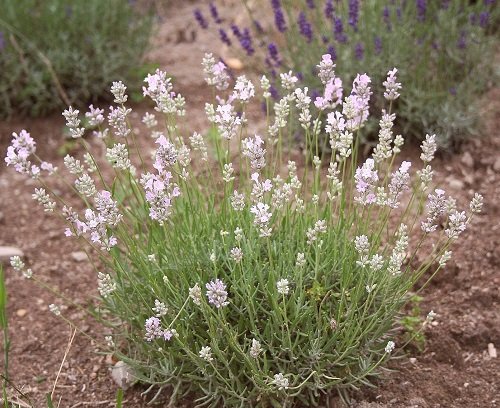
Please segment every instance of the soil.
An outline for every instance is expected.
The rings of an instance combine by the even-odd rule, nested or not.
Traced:
[[[488,109],[483,115],[483,136],[466,143],[458,153],[441,155],[435,162],[436,180],[454,194],[463,206],[477,190],[485,196],[485,211],[478,217],[454,250],[454,257],[439,276],[422,292],[423,300],[420,305],[423,316],[432,309],[438,314],[436,320],[425,329],[426,344],[423,352],[410,347],[389,365],[391,370],[376,382],[376,388],[363,388],[352,396],[351,406],[363,408],[406,407],[499,407],[500,360],[489,356],[488,343],[500,346],[500,311],[499,307],[500,261],[500,141],[497,134],[500,123],[500,89],[494,89],[484,96]],[[48,304],[61,303],[49,290],[41,288],[7,268],[8,311],[11,345],[9,367],[12,400],[16,400],[14,386],[29,398],[34,407],[45,407],[45,394],[50,392],[60,369],[54,395],[55,407],[114,407],[116,388],[109,373],[110,357],[100,353],[99,347],[85,335],[100,339],[107,333],[75,307],[69,307],[62,312],[78,323],[83,333],[77,333],[61,366],[72,331],[69,325],[48,311]],[[6,168],[1,160],[0,169],[0,244],[20,247],[26,255],[25,259],[41,281],[57,289],[74,302],[84,307],[89,306],[97,292],[95,274],[89,262],[75,260],[72,253],[78,250],[75,242],[63,236],[63,221],[43,213],[31,200],[34,183]],[[150,58],[175,77],[176,88],[188,97],[188,111],[199,113],[189,116],[188,130],[200,130],[204,122],[203,104],[208,91],[202,82],[200,62],[205,51],[228,54],[227,49],[213,49],[219,42],[213,32],[199,30],[191,18],[193,3],[184,2],[175,6],[175,13],[164,10],[167,16],[157,32]],[[62,117],[58,114],[42,119],[16,118],[0,124],[0,155],[4,157],[11,132],[26,128],[37,141],[39,155],[62,167],[62,157],[57,150],[64,142]],[[141,395],[147,388],[137,385],[125,392],[124,407],[144,407],[154,394]],[[330,407],[343,406],[337,396],[331,396]],[[140,114],[147,107],[139,104],[134,122],[139,122]],[[65,197],[71,197],[63,185],[57,186]],[[151,141],[142,140],[143,148],[151,147]],[[163,402],[169,399],[166,391]]]

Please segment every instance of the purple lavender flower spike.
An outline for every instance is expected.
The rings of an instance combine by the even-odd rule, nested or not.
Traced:
[[[332,61],[335,62],[337,58],[337,55],[335,47],[332,45],[330,45],[327,50],[327,53],[330,54]]]
[[[252,45],[252,40],[250,32],[248,28],[245,28],[241,36],[239,39],[241,47],[245,50],[248,56],[249,56],[253,55],[255,51]]]
[[[275,43],[270,43],[268,46],[268,51],[271,58],[273,60],[277,62],[280,60],[279,55],[279,53],[277,47]]]
[[[279,53],[278,48],[275,43],[269,43],[269,45],[267,47],[267,51],[269,52],[269,56],[272,62],[273,60],[275,66],[280,66],[281,62],[281,59]]]
[[[314,0],[306,0],[306,4],[309,9],[314,9],[315,7],[315,5]]]
[[[329,20],[333,20],[334,16],[334,7],[333,0],[327,0],[325,4],[324,13],[325,17]]]
[[[284,32],[288,29],[287,28],[283,12],[281,7],[281,3],[280,0],[271,0],[271,4],[273,9],[274,15],[275,24],[279,32]]]
[[[344,33],[342,19],[339,17],[335,17],[334,20],[334,34],[335,38],[339,43],[343,43],[347,42],[347,38],[345,34]]]
[[[229,45],[227,46],[231,46],[231,41],[228,36],[226,32],[223,28],[219,28],[219,35],[220,39],[223,43]]]
[[[364,48],[362,43],[360,42],[358,42],[355,47],[355,55],[356,59],[361,60],[363,59],[364,55]]]
[[[479,16],[479,25],[483,28],[484,28],[488,25],[489,21],[489,16],[490,16],[489,12],[485,11],[486,12],[481,12]]]
[[[298,17],[298,24],[300,33],[305,37],[309,44],[312,40],[312,36],[313,36],[311,24],[307,21],[306,16],[304,12],[301,12]]]
[[[242,34],[238,26],[234,24],[231,24],[231,29],[233,33],[234,36],[239,40],[241,40],[242,36]]]
[[[229,46],[231,46],[231,41],[228,36],[224,29],[220,28],[219,29],[219,34],[221,41]]]
[[[201,28],[206,29],[208,28],[208,23],[206,19],[204,17],[201,11],[202,10],[196,9],[194,11],[195,20],[196,19]]]
[[[349,18],[348,22],[351,27],[355,30],[357,30],[357,28],[359,17],[359,0],[349,0]]]
[[[381,54],[383,48],[382,47],[382,39],[378,36],[376,36],[374,40],[374,44],[375,54],[377,55]]]
[[[454,96],[458,95],[457,94],[457,89],[454,87],[453,87],[449,89],[450,94]]]
[[[390,14],[390,10],[388,6],[385,6],[383,10],[383,19],[386,25],[388,30],[391,30]]]
[[[426,17],[427,5],[427,1],[425,0],[416,0],[417,15],[417,19],[422,22],[423,21],[424,21]]]
[[[469,16],[469,23],[472,25],[476,25],[477,23],[477,17],[476,13],[471,13]]]
[[[216,5],[212,2],[210,2],[209,5],[210,12],[216,24],[219,24],[223,22],[224,21],[220,18]]]

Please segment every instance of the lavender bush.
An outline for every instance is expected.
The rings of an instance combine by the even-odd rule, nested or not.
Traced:
[[[386,106],[379,114],[379,141],[371,157],[357,164],[359,140],[368,118],[372,90],[369,76],[357,75],[349,93],[338,87],[331,55],[324,55],[318,67],[320,82],[325,85],[321,119],[311,117],[312,101],[307,88],[297,88],[298,78],[291,74],[282,74],[281,81],[288,94],[273,104],[267,77],[261,77],[261,91],[270,113],[267,126],[260,134],[249,134],[245,108],[260,91],[244,76],[237,77],[232,91],[225,65],[207,54],[203,62],[206,82],[218,92],[217,102],[205,105],[211,130],[187,137],[181,126],[185,118],[184,98],[174,91],[169,78],[159,70],[145,78],[144,95],[154,101],[154,110],[143,117],[157,146],[152,163],[137,149],[128,121],[126,86],[117,81],[112,87],[115,103],[107,112],[91,106],[85,117],[98,128],[94,135],[105,148],[105,159],[92,153],[82,135],[79,111],[70,108],[64,112],[68,127],[86,151],[82,158],[66,156],[64,172],[37,158],[35,143],[26,130],[14,134],[5,162],[41,183],[32,196],[47,212],[60,214],[68,224],[65,234],[88,249],[96,269],[97,287],[102,300],[96,314],[109,329],[105,347],[133,367],[137,380],[170,390],[171,405],[189,393],[200,406],[249,407],[316,405],[322,394],[336,390],[342,395],[380,373],[395,347],[394,331],[400,312],[417,280],[424,284],[446,265],[452,246],[482,206],[482,197],[476,193],[467,210],[458,209],[454,199],[433,186],[431,162],[436,150],[436,137],[428,134],[422,144],[421,163],[400,162],[397,156],[405,139],[391,132],[396,116],[392,109],[402,87],[393,68],[384,82]],[[294,118],[300,122],[307,155],[314,155],[313,166],[299,167],[293,159],[294,152],[285,148],[284,139]],[[84,205],[84,212],[76,211],[50,189],[51,177],[64,177]],[[10,264],[27,278],[41,282],[20,258],[13,258]],[[333,153],[327,159],[319,153],[318,142],[320,135],[328,136]],[[66,319],[60,307],[51,304],[51,311]]]
[[[274,96],[286,92],[279,87],[279,74],[291,70],[298,76],[302,84],[309,87],[314,97],[321,91],[321,85],[315,75],[314,66],[322,54],[329,53],[339,68],[343,82],[352,82],[357,72],[366,72],[374,79],[376,94],[373,105],[379,111],[384,105],[381,73],[387,71],[396,63],[406,90],[397,107],[399,114],[397,124],[407,136],[421,138],[426,132],[438,134],[437,143],[443,146],[450,146],[477,132],[478,97],[494,80],[494,51],[496,40],[495,22],[499,21],[500,13],[495,0],[476,1],[458,0],[454,1],[400,0],[363,1],[355,0],[305,0],[301,1],[281,0],[262,1],[252,9],[249,2],[243,1],[250,16],[250,27],[243,28],[221,18],[213,3],[205,14],[203,10],[197,11],[204,28],[218,30],[222,41],[250,56],[271,79]],[[376,122],[370,124],[365,136],[376,135]],[[273,19],[266,18],[259,10],[273,10]]]
[[[147,2],[143,2],[141,11],[131,1],[119,0],[102,1],[98,0],[74,0],[70,2],[62,0],[5,0],[1,2],[0,29],[0,109],[0,118],[16,114],[39,116],[61,109],[69,104],[82,106],[107,96],[107,90],[112,80],[123,79],[140,89],[140,82],[147,71],[139,73],[143,55],[148,44],[153,22]]]

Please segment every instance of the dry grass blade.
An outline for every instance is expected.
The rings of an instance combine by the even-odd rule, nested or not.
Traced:
[[[61,371],[68,354],[71,348],[74,338],[76,334],[76,329],[74,329],[71,335],[67,346],[62,360],[55,380],[54,383],[51,394],[50,395],[52,399],[53,397]]]

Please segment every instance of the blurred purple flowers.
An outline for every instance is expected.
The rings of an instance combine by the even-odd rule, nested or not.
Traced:
[[[427,5],[427,1],[425,0],[416,0],[417,18],[418,20],[422,22],[424,21],[426,17]]]
[[[204,29],[208,28],[208,23],[206,19],[204,17],[200,9],[195,9],[194,12],[194,16],[200,27]]]
[[[361,60],[363,59],[364,55],[364,47],[362,43],[361,42],[357,42],[355,46],[355,51],[354,49],[356,59]]]
[[[347,42],[347,38],[344,32],[342,20],[340,17],[335,17],[334,20],[334,36],[336,40],[340,43],[344,43]]]
[[[280,32],[284,32],[288,29],[287,28],[280,0],[271,0],[271,4],[273,9],[274,15],[274,19],[276,27]]]
[[[231,41],[228,36],[225,30],[221,28],[219,28],[219,36],[222,42],[228,45],[229,46],[231,46]]]
[[[359,15],[359,0],[349,0],[349,11],[348,13],[349,17],[348,22],[351,27],[355,30],[357,30]]]
[[[301,12],[298,17],[297,21],[301,35],[305,37],[309,44],[312,40],[313,34],[311,25],[307,20],[306,16],[304,12]]]
[[[223,22],[223,21],[220,17],[217,9],[214,3],[210,1],[209,6],[210,12],[216,24],[219,24]]]
[[[333,0],[327,0],[325,4],[324,12],[325,16],[328,20],[332,20],[334,17],[334,7]]]

